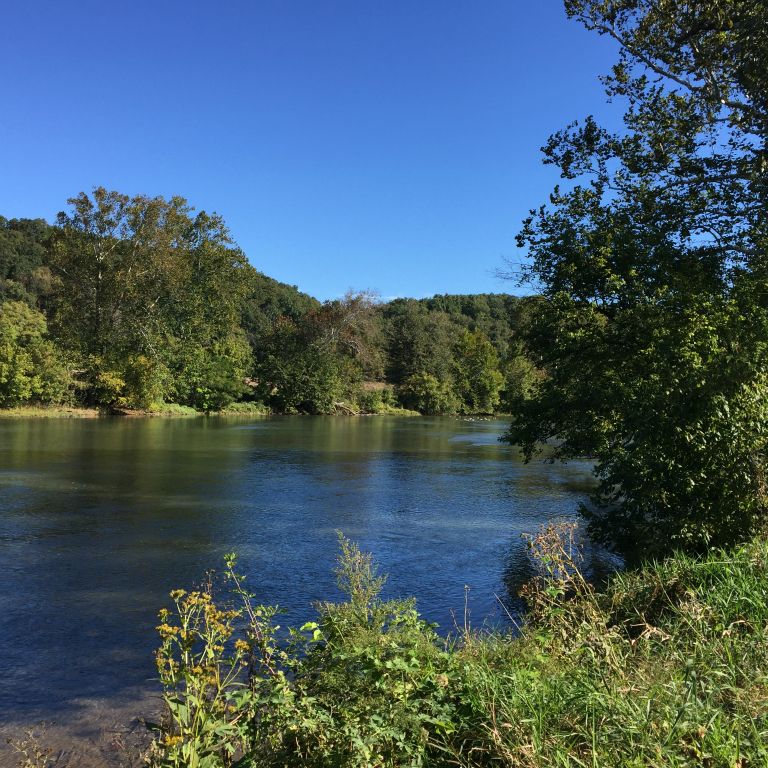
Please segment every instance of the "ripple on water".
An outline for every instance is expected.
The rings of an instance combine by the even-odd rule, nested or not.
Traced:
[[[415,596],[423,615],[449,632],[464,610],[465,586],[469,586],[468,605],[474,623],[507,621],[500,598],[511,612],[518,609],[516,589],[531,568],[520,535],[552,517],[572,514],[590,489],[590,465],[521,464],[514,449],[497,442],[505,422],[383,418],[355,419],[284,417],[249,421],[220,419],[160,420],[9,421],[0,425],[0,563],[5,584],[0,594],[0,653],[9,672],[0,677],[0,721],[27,714],[49,718],[74,717],[82,700],[117,703],[137,691],[152,692],[155,615],[171,588],[198,584],[207,568],[219,566],[224,553],[235,549],[259,600],[286,607],[284,624],[309,619],[312,601],[338,597],[333,574],[338,529],[375,554],[388,578],[385,595]]]

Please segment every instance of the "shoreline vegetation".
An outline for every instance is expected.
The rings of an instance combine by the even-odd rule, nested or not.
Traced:
[[[23,418],[76,419],[99,418],[104,414],[99,409],[82,407],[46,405],[23,405],[0,409],[0,419]]]
[[[554,521],[529,539],[530,554],[539,574],[521,590],[529,608],[518,633],[475,631],[467,623],[446,640],[419,617],[414,600],[381,600],[383,581],[372,558],[341,535],[336,576],[345,601],[318,604],[316,620],[288,631],[288,642],[280,642],[278,608],[254,604],[230,554],[220,579],[210,579],[202,591],[172,591],[170,608],[160,611],[158,663],[166,710],[147,758],[159,768],[199,766],[374,768],[378,766],[626,766],[760,766],[768,760],[768,611],[768,544],[762,538],[729,551],[716,550],[701,558],[678,554],[634,571],[617,572],[603,590],[597,590],[582,576],[576,523]]]
[[[41,219],[0,219],[0,410],[28,405],[95,408],[109,412],[223,411],[323,414],[417,411],[429,415],[512,412],[543,374],[525,352],[524,329],[533,322],[538,306],[536,299],[500,294],[448,295],[380,302],[374,294],[356,292],[325,303],[258,272],[234,243],[221,216],[195,211],[184,199],[125,195],[99,187],[71,198],[53,225]]]
[[[298,415],[311,416],[315,414],[288,414],[271,411],[258,403],[235,403],[217,411],[201,411],[188,407],[171,404],[162,404],[146,410],[132,409],[103,409],[81,406],[25,405],[0,409],[0,419],[21,418],[77,419],[88,419],[109,417],[124,418],[179,418],[220,416],[250,418],[289,415]],[[392,406],[369,412],[356,410],[341,403],[341,407],[331,414],[322,414],[333,416],[422,416],[418,411]],[[467,417],[496,417],[504,415],[470,414]]]
[[[548,525],[528,541],[536,575],[522,590],[528,609],[516,632],[477,631],[466,622],[446,638],[419,617],[414,600],[382,600],[383,580],[372,558],[341,535],[336,573],[343,600],[316,604],[317,617],[299,628],[279,629],[279,608],[255,604],[230,554],[221,572],[208,574],[200,588],[174,590],[159,617],[157,663],[164,704],[158,720],[150,721],[108,758],[78,763],[83,768],[148,764],[154,768],[299,768],[373,768],[415,766],[486,768],[499,765],[544,768],[555,766],[653,766],[747,768],[768,761],[768,544],[764,538],[698,558],[679,553],[635,570],[615,573],[603,588],[596,589],[582,576],[576,524],[562,520]],[[24,768],[56,767],[44,730],[10,739]]]

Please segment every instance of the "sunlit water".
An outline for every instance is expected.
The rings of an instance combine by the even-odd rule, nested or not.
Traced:
[[[250,421],[216,418],[170,419],[0,420],[0,718],[60,716],[84,697],[119,698],[126,691],[152,687],[156,615],[171,588],[193,585],[230,550],[237,551],[250,586],[261,601],[285,607],[284,625],[311,618],[313,601],[338,597],[333,572],[338,529],[373,553],[388,576],[387,596],[416,596],[422,614],[446,633],[464,620],[466,586],[472,624],[501,623],[520,609],[515,591],[531,570],[522,536],[553,516],[571,515],[590,488],[589,464],[521,464],[515,450],[498,442],[504,422],[414,418],[318,418],[286,417]]]

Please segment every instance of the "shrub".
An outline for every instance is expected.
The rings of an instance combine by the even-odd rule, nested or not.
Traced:
[[[459,404],[448,382],[439,381],[436,377],[427,373],[417,373],[407,378],[397,390],[397,396],[404,407],[415,410],[427,415],[454,414],[459,410]]]
[[[93,396],[98,405],[112,407],[125,407],[129,404],[124,394],[126,384],[125,380],[120,372],[108,369],[99,371],[98,367],[93,373],[93,384],[92,388]]]
[[[357,404],[361,412],[375,414],[380,413],[385,410],[385,406],[381,390],[373,390],[369,391],[363,391],[357,395]]]
[[[214,345],[209,349],[201,347],[192,347],[183,351],[176,360],[177,371],[174,378],[173,399],[202,411],[218,411],[232,403],[244,394],[245,388],[244,380],[249,358],[249,353],[243,340],[237,337],[226,342]]]
[[[502,370],[504,381],[501,393],[500,407],[507,413],[512,414],[517,413],[521,406],[535,394],[537,388],[545,378],[545,373],[536,367],[530,359],[523,354],[513,354],[506,360]]]
[[[639,571],[616,575],[606,590],[598,593],[581,574],[573,524],[550,525],[529,541],[537,575],[524,591],[530,612],[518,635],[465,631],[459,641],[447,642],[419,617],[412,600],[382,600],[383,580],[370,557],[342,537],[337,576],[346,601],[317,605],[317,620],[287,633],[285,642],[278,643],[277,608],[255,605],[229,556],[223,581],[237,605],[215,599],[217,581],[210,577],[200,591],[172,593],[173,609],[161,612],[158,664],[168,709],[150,757],[154,766],[217,768],[289,767],[502,766],[626,766],[637,768],[765,765],[768,757],[768,607],[768,542],[759,541],[730,553],[720,551],[700,560],[681,555]]]
[[[385,579],[378,576],[370,556],[342,537],[337,581],[348,597],[344,603],[318,605],[318,620],[290,632],[288,647],[277,646],[276,608],[255,605],[235,570],[235,559],[229,556],[224,580],[239,603],[237,608],[219,606],[214,599],[214,582],[210,579],[201,591],[172,591],[173,610],[161,610],[158,630],[163,641],[156,657],[165,692],[166,716],[152,750],[155,766],[231,766],[234,755],[246,755],[248,765],[376,766],[422,764],[431,732],[451,729],[446,685],[447,655],[432,626],[419,619],[412,600],[383,601],[379,595]]]
[[[36,361],[39,372],[39,380],[35,399],[44,404],[59,405],[67,405],[73,403],[76,386],[73,376],[71,363],[65,356],[53,343],[46,340],[36,350]]]
[[[47,326],[45,318],[41,313],[20,301],[5,301],[0,306],[0,407],[8,407],[31,401],[57,404],[65,402],[71,397],[72,379],[64,358],[47,338]]]
[[[153,405],[161,403],[170,383],[170,373],[165,365],[159,361],[144,355],[136,355],[128,358],[125,368],[124,376],[125,386],[124,391],[127,404],[134,408],[143,409],[151,409]]]
[[[453,371],[454,380],[453,389],[461,405],[462,413],[493,413],[500,402],[500,392],[504,379],[499,370],[499,362],[497,353],[487,337],[480,331],[471,332],[464,330],[455,345]]]

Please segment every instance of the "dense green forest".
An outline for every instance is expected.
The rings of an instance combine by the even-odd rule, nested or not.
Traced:
[[[242,402],[241,410],[313,413],[377,413],[402,407],[428,414],[485,413],[512,409],[542,375],[524,354],[522,333],[537,302],[506,295],[437,296],[424,300],[400,299],[384,304],[363,292],[323,303],[254,269],[233,241],[221,217],[195,211],[181,198],[132,197],[99,188],[71,199],[52,225],[41,219],[0,219],[0,407],[29,403],[90,405],[118,411],[122,409],[162,410],[175,405],[211,412]]]

